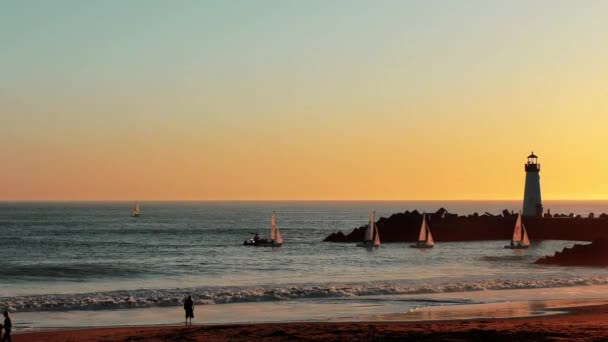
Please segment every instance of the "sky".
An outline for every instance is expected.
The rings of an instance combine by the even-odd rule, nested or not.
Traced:
[[[522,199],[525,157],[533,150],[540,158],[543,199],[608,199],[608,19],[608,1],[356,1],[266,1],[76,1],[2,0],[0,10],[0,200],[299,200]]]

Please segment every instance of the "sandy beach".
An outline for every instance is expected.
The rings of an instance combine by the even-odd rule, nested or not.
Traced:
[[[295,340],[318,341],[396,341],[400,340],[445,341],[562,341],[566,340],[587,341],[608,340],[608,304],[549,309],[556,314],[542,316],[519,318],[490,318],[463,320],[442,320],[411,322],[311,322],[289,323],[237,324],[178,326],[130,327],[65,330],[18,334],[15,341],[75,341],[229,341],[249,340],[264,341],[288,341]]]

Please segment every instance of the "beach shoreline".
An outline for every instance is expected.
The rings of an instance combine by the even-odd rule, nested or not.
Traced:
[[[364,341],[382,340],[386,341],[410,339],[423,340],[440,340],[448,338],[452,341],[479,340],[509,341],[514,340],[566,340],[589,341],[608,339],[608,304],[600,304],[550,309],[561,311],[557,314],[519,318],[479,318],[467,320],[445,320],[402,322],[397,321],[357,322],[306,322],[208,325],[178,326],[151,326],[66,329],[41,332],[31,332],[18,334],[18,341],[135,341],[218,341],[241,340],[284,341],[290,340],[325,341],[351,340]]]

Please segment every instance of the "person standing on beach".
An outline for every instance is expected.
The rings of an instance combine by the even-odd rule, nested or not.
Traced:
[[[4,342],[12,342],[11,334],[12,326],[12,322],[9,316],[8,310],[7,312],[6,309],[3,313],[4,317],[4,321],[3,325],[0,325],[0,328],[4,328],[4,334],[2,337],[1,341]]]
[[[192,299],[191,296],[188,296],[186,300],[185,298],[184,305],[184,306],[186,321],[186,325],[188,325],[188,319],[190,319],[190,325],[192,325],[192,318],[194,318],[193,309],[194,304]]]

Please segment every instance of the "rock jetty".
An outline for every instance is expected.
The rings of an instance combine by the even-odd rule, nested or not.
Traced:
[[[429,224],[436,242],[496,240],[510,240],[517,215],[506,210],[499,215],[494,215],[487,213],[480,215],[476,213],[464,216],[450,213],[445,209],[441,208],[436,213],[428,214],[426,219],[430,219]],[[603,214],[596,217],[592,214],[587,217],[555,214],[550,217],[534,218],[524,217],[523,220],[531,240],[566,240],[589,241],[604,238],[608,239],[608,215]],[[376,222],[382,242],[412,242],[417,240],[423,214],[415,210],[394,214],[387,218],[381,218]],[[362,226],[347,234],[340,232],[333,233],[326,237],[324,241],[333,242],[357,242],[362,240],[364,232],[366,226]]]
[[[608,266],[608,239],[601,239],[585,245],[577,244],[570,248],[564,248],[561,252],[557,252],[552,256],[547,256],[540,259],[535,262],[537,264],[543,264],[565,266]]]

